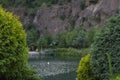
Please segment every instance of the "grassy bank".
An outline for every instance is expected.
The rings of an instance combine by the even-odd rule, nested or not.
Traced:
[[[54,49],[49,49],[45,50],[44,54],[45,53],[44,57],[45,55],[45,58],[51,58],[55,59],[68,60],[75,60],[79,59],[88,53],[90,50],[89,48],[80,50],[72,48],[58,48]]]

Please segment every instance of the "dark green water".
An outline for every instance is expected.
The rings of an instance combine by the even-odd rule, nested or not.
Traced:
[[[71,71],[73,72],[59,74],[54,76],[47,76],[42,79],[46,80],[76,80],[76,75],[75,71]]]
[[[62,60],[63,61],[59,60],[30,60],[29,63],[32,67],[38,71],[38,75],[44,80],[76,80],[76,69],[78,65],[79,62],[77,61],[68,61],[70,60],[66,61]]]

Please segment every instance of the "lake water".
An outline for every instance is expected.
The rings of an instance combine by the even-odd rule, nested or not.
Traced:
[[[32,67],[38,71],[38,75],[43,79],[41,80],[76,80],[76,69],[78,66],[79,61],[74,61],[66,60],[68,61],[64,60],[30,60],[29,63]]]

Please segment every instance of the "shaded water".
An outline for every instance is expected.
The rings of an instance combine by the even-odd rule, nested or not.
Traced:
[[[68,73],[64,73],[53,76],[51,75],[52,76],[48,76],[44,77],[44,80],[76,80],[76,75],[75,71],[72,71]]]
[[[39,76],[44,80],[76,80],[76,69],[78,65],[78,61],[72,61],[66,60],[68,61],[62,60],[30,60],[29,63],[33,68],[37,69],[38,73]]]
[[[78,58],[77,57],[65,56],[65,59],[64,57],[60,57],[56,55],[52,54],[42,55],[44,54],[38,55],[40,56],[36,55],[36,52],[32,52],[29,57],[29,65],[31,66],[38,71],[38,76],[42,78],[42,80],[76,80],[76,70],[78,66],[79,60],[75,60],[79,58],[79,55]],[[37,54],[39,54],[38,52]]]

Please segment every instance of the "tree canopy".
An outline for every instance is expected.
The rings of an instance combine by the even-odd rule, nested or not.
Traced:
[[[104,30],[101,30],[100,34],[97,35],[94,42],[92,49],[91,60],[91,64],[93,68],[94,73],[96,78],[96,80],[110,80],[108,79],[112,77],[110,76],[114,73],[115,74],[119,74],[120,72],[120,65],[119,67],[120,60],[119,55],[120,57],[120,15],[117,15],[113,17],[108,20],[105,25],[103,29]]]

